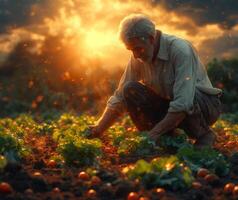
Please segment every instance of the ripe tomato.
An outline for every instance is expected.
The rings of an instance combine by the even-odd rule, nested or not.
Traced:
[[[231,183],[227,183],[224,187],[224,193],[229,194],[231,194],[232,193],[235,186],[235,184]]]
[[[33,190],[30,188],[27,189],[23,192],[26,194],[33,194]]]
[[[221,89],[225,88],[224,87],[224,84],[222,82],[218,82],[220,83],[217,83],[217,87]]]
[[[238,195],[238,186],[235,186],[232,192],[233,195]]]
[[[91,181],[91,185],[95,185],[94,186],[96,185],[100,185],[102,183],[101,179],[97,176],[92,176]]]
[[[155,191],[158,197],[158,198],[162,198],[165,194],[165,189],[161,188],[157,188]]]
[[[226,144],[231,147],[231,148],[236,146],[237,145],[236,141],[230,141]]]
[[[54,187],[52,191],[56,193],[59,193],[60,191],[61,190],[57,187],[55,187],[55,189]]]
[[[203,185],[199,182],[195,181],[192,183],[192,188],[196,189],[200,189],[202,186]]]
[[[78,178],[85,181],[89,180],[90,177],[89,177],[88,173],[87,173],[83,171],[78,174]]]
[[[41,176],[43,175],[39,172],[34,172],[33,175],[36,176]]]
[[[47,164],[49,166],[47,167],[54,168],[55,168],[57,164],[55,160],[51,159],[52,160],[49,160]]]
[[[218,179],[218,177],[214,174],[209,174],[205,176],[204,179],[208,182],[212,182]]]
[[[88,190],[86,195],[87,195],[88,198],[95,198],[97,196],[97,192],[93,189],[89,189],[91,190]]]
[[[139,198],[139,197],[138,193],[134,192],[130,192],[128,195],[127,200],[138,200]]]
[[[107,188],[107,190],[112,190],[113,188],[112,184],[109,182],[105,184],[105,188]]]
[[[132,132],[133,128],[131,127],[127,128],[128,133],[129,132]]]
[[[0,193],[3,193],[7,194],[12,192],[12,188],[11,185],[6,182],[1,182],[0,185]]]
[[[139,200],[150,200],[149,197],[140,197]]]
[[[200,178],[204,177],[210,173],[209,170],[208,170],[204,168],[200,168],[197,173],[197,177],[201,177]]]

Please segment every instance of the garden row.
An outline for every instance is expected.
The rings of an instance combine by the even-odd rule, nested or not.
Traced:
[[[102,139],[88,139],[89,134],[88,127],[95,123],[95,118],[85,115],[77,116],[70,114],[63,114],[57,120],[42,121],[36,122],[30,115],[21,115],[15,119],[5,118],[0,120],[0,168],[3,174],[7,166],[12,163],[20,163],[27,159],[29,155],[33,153],[33,148],[29,143],[29,137],[40,137],[49,136],[57,145],[56,152],[47,160],[47,166],[53,168],[75,167],[80,169],[78,175],[80,179],[90,180],[90,184],[95,185],[105,180],[100,175],[103,170],[106,159],[111,165],[118,166],[119,176],[125,180],[130,180],[135,184],[139,184],[145,190],[153,190],[153,194],[146,194],[151,198],[155,195],[164,195],[165,191],[178,192],[192,189],[199,190],[203,189],[203,184],[222,187],[227,196],[233,194],[235,199],[238,189],[236,181],[236,177],[238,173],[236,166],[238,162],[237,147],[237,125],[228,122],[224,120],[220,120],[212,127],[220,134],[219,137],[220,142],[216,144],[216,150],[207,148],[201,151],[194,149],[192,143],[183,131],[176,129],[176,136],[162,136],[157,144],[149,139],[146,132],[138,132],[134,127],[130,119],[126,117],[109,129],[106,134]],[[86,187],[85,191],[89,196],[93,198],[97,196],[97,187]],[[106,155],[105,148],[113,148],[120,161],[110,158],[110,155]],[[145,195],[141,191],[134,189],[134,193],[128,193],[128,198],[135,199]],[[11,191],[3,181],[2,185],[3,190],[7,193]],[[134,162],[119,164],[129,158],[136,158]]]

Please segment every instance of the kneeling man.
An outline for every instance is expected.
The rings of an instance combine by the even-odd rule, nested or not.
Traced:
[[[172,35],[166,34],[155,28],[155,24],[146,16],[139,14],[133,14],[123,19],[120,24],[119,31],[119,35],[121,40],[132,54],[117,89],[109,99],[103,114],[96,124],[91,130],[93,136],[98,137],[107,129],[111,126],[120,115],[126,111],[130,116],[137,128],[141,131],[148,130],[150,139],[157,140],[160,134],[165,134],[178,127],[184,130],[191,138],[195,139],[195,145],[198,149],[207,146],[212,146],[216,138],[215,134],[210,127],[217,119],[221,112],[221,103],[219,98],[222,92],[220,89],[213,87],[208,77],[206,69],[202,63],[196,51],[190,42]]]

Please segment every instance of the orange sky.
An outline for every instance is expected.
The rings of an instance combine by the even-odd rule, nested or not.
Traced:
[[[204,63],[214,56],[217,56],[213,52],[213,48],[206,47],[206,41],[214,41],[227,34],[236,34],[238,31],[238,24],[228,31],[223,29],[217,24],[209,24],[201,26],[196,25],[194,21],[187,16],[178,15],[176,12],[166,10],[163,6],[159,5],[155,6],[143,0],[138,1],[134,0],[127,1],[117,0],[112,1],[106,0],[75,0],[59,1],[52,12],[55,13],[49,17],[43,17],[40,23],[13,29],[7,34],[0,34],[0,52],[4,55],[11,51],[15,44],[22,39],[31,37],[31,38],[40,42],[35,51],[40,52],[41,42],[44,41],[45,34],[55,35],[62,35],[62,42],[67,43],[72,45],[81,58],[80,62],[86,64],[89,60],[96,59],[100,61],[104,67],[108,69],[119,66],[125,66],[130,52],[124,48],[117,36],[118,26],[121,19],[125,16],[131,13],[142,13],[148,15],[155,23],[158,29],[170,34],[173,34],[191,41],[198,50]],[[30,15],[33,16],[41,14],[41,8],[36,6],[32,6]],[[232,52],[224,50],[223,57],[227,57],[232,56]]]

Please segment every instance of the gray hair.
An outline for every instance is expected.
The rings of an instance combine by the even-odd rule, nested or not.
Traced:
[[[156,33],[155,26],[155,24],[146,16],[142,14],[131,14],[123,19],[120,23],[119,27],[119,31],[118,33],[119,37],[124,43],[129,41],[132,38],[149,38],[147,37],[152,36],[154,37]]]

